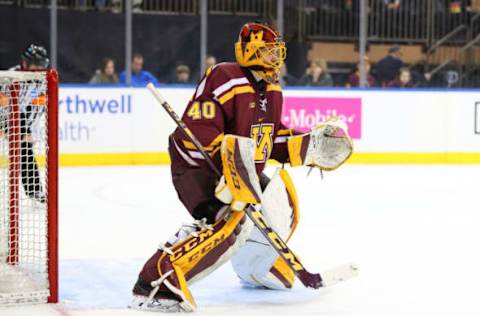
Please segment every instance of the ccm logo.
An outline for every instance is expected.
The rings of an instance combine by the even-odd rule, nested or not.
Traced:
[[[214,232],[210,230],[206,230],[204,231],[199,233],[197,237],[191,239],[175,251],[172,261],[176,261],[178,259],[182,257],[211,237],[214,233]]]
[[[475,134],[480,134],[480,102],[476,102],[475,105],[475,119],[474,130]]]
[[[237,171],[235,167],[235,163],[233,158],[234,154],[231,150],[227,149],[227,160],[228,168],[230,169],[231,177],[231,178],[236,189],[240,190],[241,188],[240,182],[238,176],[239,178]]]

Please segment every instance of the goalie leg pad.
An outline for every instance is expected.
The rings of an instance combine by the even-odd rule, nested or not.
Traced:
[[[288,289],[292,287],[294,282],[294,275],[290,268],[271,246],[258,229],[254,227],[245,245],[232,259],[232,264],[235,271],[241,280],[248,285],[253,286],[259,286],[274,289]],[[263,196],[262,212],[265,218],[275,231],[286,241],[291,237],[297,225],[299,219],[298,200],[293,184],[286,170],[278,168],[265,189]]]
[[[226,215],[212,225],[208,225],[205,220],[198,220],[191,224],[185,225],[165,244],[160,245],[158,250],[147,262],[140,273],[139,278],[133,290],[138,302],[138,296],[151,297],[151,302],[144,302],[143,306],[158,306],[162,300],[173,300],[179,301],[183,311],[194,311],[197,305],[187,286],[206,276],[225,262],[243,245],[252,228],[252,221],[247,221],[243,212],[226,212]]]

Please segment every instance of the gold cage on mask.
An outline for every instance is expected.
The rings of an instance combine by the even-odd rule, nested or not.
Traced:
[[[238,40],[235,45],[235,52],[237,63],[243,67],[252,67],[266,80],[270,82],[276,81],[280,70],[286,57],[286,47],[284,42],[280,40],[278,34],[270,28],[264,25],[256,23],[247,23],[242,29]]]

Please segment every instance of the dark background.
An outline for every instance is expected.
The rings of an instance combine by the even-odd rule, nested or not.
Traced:
[[[94,12],[85,12],[74,10],[58,10],[58,69],[63,83],[70,82],[82,83],[87,82],[97,69],[102,58],[111,56],[115,61],[117,74],[124,69],[125,35],[125,15],[121,14]],[[133,14],[133,52],[140,52],[144,57],[144,69],[151,71],[163,84],[170,80],[178,63],[186,63],[192,70],[192,78],[198,78],[200,57],[200,16],[144,14]],[[7,69],[19,63],[19,56],[28,44],[33,43],[40,44],[49,50],[49,25],[50,13],[48,9],[35,9],[0,6],[0,69]],[[209,15],[208,20],[208,53],[216,56],[219,61],[234,61],[234,45],[240,28],[245,22],[260,19],[257,17]],[[298,50],[304,60],[307,51],[293,41],[289,54],[290,58]],[[295,63],[303,73],[304,63]]]

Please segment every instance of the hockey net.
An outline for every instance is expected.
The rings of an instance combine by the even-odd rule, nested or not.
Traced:
[[[0,71],[0,306],[57,301],[57,172],[58,168],[57,157],[58,139],[57,135],[58,87],[58,76],[55,70],[30,72],[14,71]]]

